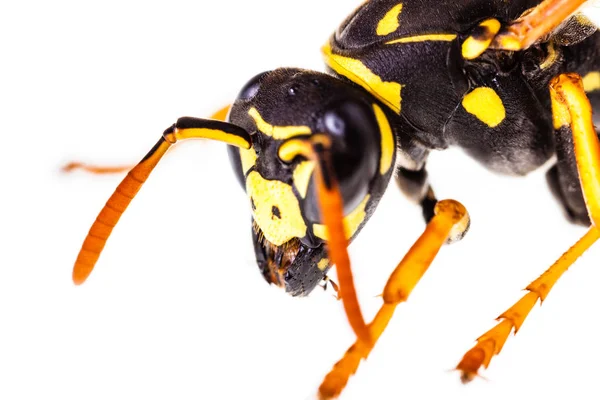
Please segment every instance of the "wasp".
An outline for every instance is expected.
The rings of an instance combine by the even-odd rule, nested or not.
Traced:
[[[600,38],[593,23],[576,12],[585,0],[454,1],[442,0],[369,0],[356,9],[321,48],[327,69],[325,73],[295,68],[280,68],[255,75],[240,91],[236,99],[210,119],[182,117],[164,131],[153,148],[124,178],[99,214],[84,241],[73,270],[74,283],[82,284],[92,271],[115,225],[165,153],[176,143],[190,139],[209,139],[226,143],[233,170],[248,199],[251,212],[252,240],[259,271],[268,283],[278,286],[293,296],[306,296],[328,279],[328,272],[335,266],[338,278],[335,286],[356,340],[318,387],[321,400],[338,397],[363,360],[368,357],[401,302],[405,302],[444,245],[460,241],[471,227],[467,207],[453,199],[438,200],[428,178],[426,163],[431,152],[457,147],[489,169],[504,174],[522,176],[552,162],[547,174],[548,185],[571,222],[590,227],[583,237],[527,288],[527,293],[498,317],[498,324],[478,338],[474,347],[467,351],[456,367],[465,383],[475,378],[501,350],[510,333],[519,330],[536,302],[543,301],[564,272],[600,237],[600,143],[591,117],[600,97]],[[393,177],[402,192],[421,207],[426,228],[391,274],[382,292],[383,303],[372,321],[366,322],[357,298],[348,248],[372,215]],[[73,165],[97,172],[111,172],[94,166]]]

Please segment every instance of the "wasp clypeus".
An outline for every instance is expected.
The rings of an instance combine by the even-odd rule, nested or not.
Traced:
[[[368,0],[348,17],[322,48],[328,74],[285,67],[257,75],[244,86],[233,103],[209,119],[184,117],[165,130],[154,147],[127,175],[101,211],[84,242],[73,271],[74,283],[83,283],[90,274],[114,226],[163,155],[178,141],[199,138],[227,142],[230,159],[239,182],[246,191],[252,212],[252,235],[258,268],[268,283],[278,285],[294,296],[305,296],[327,279],[328,270],[335,265],[338,277],[338,293],[357,339],[318,388],[322,399],[337,397],[383,333],[398,304],[406,300],[443,245],[460,240],[469,229],[470,219],[466,208],[456,200],[438,200],[429,183],[425,165],[430,151],[458,146],[491,170],[514,175],[524,175],[553,160],[547,175],[549,185],[571,222],[591,226],[585,235],[552,266],[527,287],[527,293],[499,317],[497,326],[482,335],[456,366],[465,382],[470,380],[498,354],[510,333],[518,330],[537,301],[544,300],[564,271],[600,237],[600,145],[592,120],[592,111],[600,99],[600,39],[593,24],[576,12],[585,0],[457,1],[437,0]],[[347,248],[372,215],[392,176],[404,194],[420,205],[427,227],[392,273],[382,293],[383,305],[370,323],[365,322],[356,296]],[[83,166],[94,172],[113,172],[105,169]]]

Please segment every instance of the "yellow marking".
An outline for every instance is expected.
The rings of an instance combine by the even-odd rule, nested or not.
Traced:
[[[322,271],[326,269],[328,267],[329,263],[329,259],[327,258],[323,258],[318,262],[317,267]]]
[[[366,216],[366,206],[371,196],[367,194],[360,204],[351,212],[346,216],[345,216],[343,221],[344,225],[345,235],[347,239],[351,238],[354,234]],[[313,231],[314,235],[324,240],[328,240],[327,230],[326,226],[321,224],[313,224]]]
[[[384,36],[389,34],[397,30],[399,26],[399,17],[403,7],[403,3],[400,3],[390,9],[379,22],[376,29],[376,33],[380,36]]]
[[[252,146],[249,150],[241,149],[240,150],[240,157],[242,169],[244,175],[247,173],[250,168],[254,166],[257,158],[256,152]]]
[[[386,42],[385,44],[389,45],[399,43],[410,43],[432,41],[450,41],[454,40],[457,36],[456,34],[426,34],[422,35],[417,35],[408,37],[404,37]]]
[[[545,69],[553,65],[556,61],[558,57],[558,52],[556,51],[554,42],[549,42],[548,47],[548,54],[546,58],[540,65],[540,69]]]
[[[307,158],[311,158],[313,154],[313,148],[312,150],[311,140],[295,139],[285,141],[279,148],[278,151],[278,157],[283,161],[289,163],[293,161],[295,157],[299,156],[303,156]],[[314,139],[314,134],[310,139]]]
[[[577,13],[576,15],[575,13],[575,18],[578,23],[584,26],[591,26],[595,27],[595,25],[587,16],[582,13]]]
[[[173,134],[175,137],[176,141],[185,139],[196,138],[203,138],[217,140],[246,149],[250,149],[250,143],[241,137],[218,129],[202,128],[185,128],[183,129],[177,129]]]
[[[582,79],[585,92],[591,92],[600,89],[600,72],[594,71],[596,72],[591,72],[585,75]]]
[[[378,105],[374,104],[373,105],[375,116],[378,124],[381,137],[381,149],[380,170],[380,174],[383,175],[388,171],[391,166],[395,148],[394,137],[389,122],[382,109]]]
[[[312,175],[315,165],[314,161],[303,161],[297,165],[293,172],[293,177],[294,185],[302,198],[305,198],[310,180],[310,178]]]
[[[475,58],[482,54],[490,45],[492,41],[500,29],[501,25],[499,21],[493,18],[480,22],[479,27],[486,28],[486,36],[479,38],[475,38],[474,36],[470,36],[463,42],[462,49],[462,54],[463,58],[470,60]]]
[[[491,128],[495,127],[503,121],[506,115],[505,109],[501,99],[493,89],[488,87],[478,87],[466,95],[463,99],[462,104],[466,111],[473,115]]]
[[[296,237],[300,238],[305,236],[307,228],[301,213],[299,203],[290,186],[280,181],[274,180],[266,180],[256,171],[252,171],[248,176],[246,182],[246,192],[251,197],[256,209],[252,211],[255,221],[268,241],[277,246],[281,245]],[[281,218],[272,219],[272,210],[273,206],[279,208]]]
[[[493,48],[508,51],[519,51],[523,49],[523,45],[519,39],[520,38],[509,36],[499,35],[498,37],[499,39]]]
[[[360,60],[333,54],[329,42],[322,49],[326,64],[336,72],[343,76],[360,85],[399,114],[401,110],[401,93],[402,85],[396,82],[383,82],[380,77],[375,74],[364,65]]]
[[[275,126],[271,125],[264,120],[256,108],[252,107],[247,113],[253,118],[258,129],[263,133],[267,135],[272,137],[277,140],[284,140],[295,136],[307,134],[311,133],[310,127],[306,126]]]

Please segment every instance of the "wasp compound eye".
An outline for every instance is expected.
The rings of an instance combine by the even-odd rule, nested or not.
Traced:
[[[332,151],[333,163],[336,177],[339,183],[344,203],[345,212],[350,212],[360,203],[368,191],[369,183],[375,174],[379,160],[379,128],[372,108],[368,105],[353,101],[347,101],[334,106],[324,114],[323,121],[325,128],[332,140]]]
[[[240,100],[251,100],[258,92],[260,88],[263,78],[271,71],[267,71],[259,74],[250,79],[244,86],[240,91],[237,97]]]

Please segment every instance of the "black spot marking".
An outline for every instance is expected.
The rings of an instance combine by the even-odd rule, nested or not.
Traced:
[[[272,206],[272,218],[282,219],[281,218],[281,214],[279,208],[276,206]]]
[[[472,30],[471,35],[475,40],[480,41],[485,41],[493,37],[494,33],[490,30],[488,26],[481,26],[481,25],[476,27]]]
[[[250,199],[251,200],[251,204],[252,210],[256,210],[256,207],[252,196]]]

